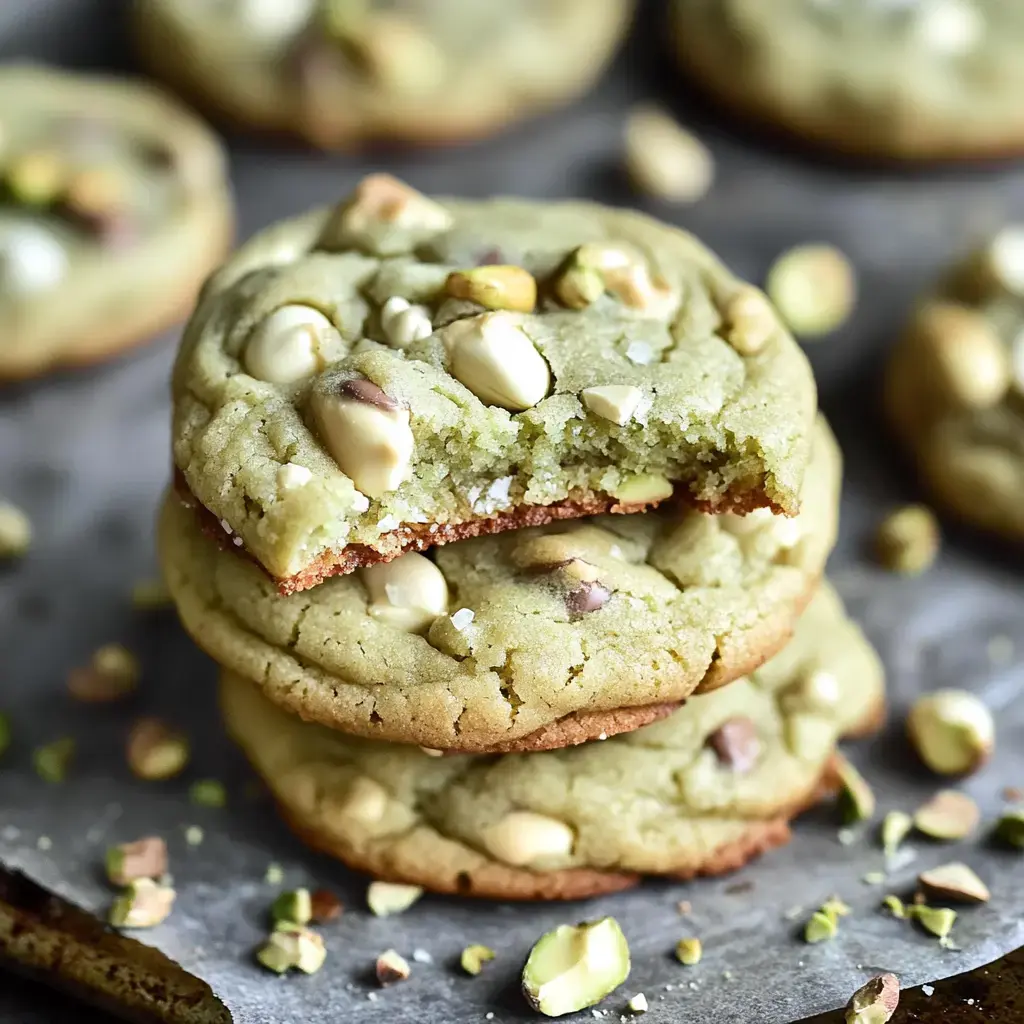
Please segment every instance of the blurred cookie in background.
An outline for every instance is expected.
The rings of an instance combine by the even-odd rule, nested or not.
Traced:
[[[519,119],[570,101],[590,88],[628,28],[634,0],[253,0],[139,0],[134,5],[136,35],[144,60],[152,70],[208,108],[243,126],[294,135],[326,149],[355,147],[368,140],[443,143],[488,135]]]
[[[715,97],[744,115],[753,116],[802,138],[837,150],[875,158],[907,160],[984,157],[1024,151],[1024,111],[1017,100],[1024,80],[1020,51],[1024,41],[1024,5],[1006,0],[671,0],[673,47],[686,70]]]
[[[151,88],[132,81],[84,75],[25,65],[0,68],[0,380],[30,377],[58,367],[96,362],[148,337],[187,315],[205,275],[222,259],[231,241],[233,217],[221,148],[209,130],[178,105]]]

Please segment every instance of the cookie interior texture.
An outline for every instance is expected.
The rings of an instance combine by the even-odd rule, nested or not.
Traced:
[[[510,0],[406,0],[358,3],[335,0],[254,0],[245,3],[211,4],[203,0],[138,0],[135,4],[136,35],[145,60],[162,76],[229,118],[257,128],[297,134],[323,147],[344,147],[375,138],[433,143],[489,134],[509,122],[570,100],[595,81],[631,21],[633,0]]]
[[[405,555],[431,575],[439,570],[447,587],[446,606],[408,628],[387,621],[391,608],[369,594],[368,574],[402,565],[402,560],[329,580],[311,591],[285,597],[258,567],[235,551],[221,549],[198,529],[193,513],[172,496],[164,506],[158,541],[166,579],[184,624],[197,643],[223,665],[259,684],[270,699],[302,716],[348,732],[443,749],[484,750],[526,738],[576,712],[591,713],[599,735],[601,712],[683,700],[696,689],[714,687],[755,667],[784,643],[821,574],[836,533],[841,462],[835,441],[822,418],[817,429],[799,517],[648,513],[602,517],[458,542],[423,555]],[[548,743],[579,742],[556,729]]]
[[[61,365],[89,362],[136,342],[187,314],[205,276],[221,258],[231,239],[232,213],[222,152],[214,136],[192,115],[150,87],[137,82],[13,64],[0,70],[0,117],[4,143],[0,166],[0,332],[0,378],[24,377]]]
[[[934,292],[921,303],[894,349],[887,374],[886,403],[891,421],[913,454],[928,485],[941,504],[968,521],[1017,539],[1024,535],[1024,227],[1009,226],[951,270]]]
[[[1017,100],[1024,78],[1019,52],[1024,39],[1024,8],[1004,0],[920,0],[908,3],[879,3],[848,0],[672,0],[671,15],[674,44],[684,66],[715,95],[742,113],[752,114],[803,137],[843,150],[882,158],[919,159],[984,156],[1019,151],[1024,145],[1024,116]]]
[[[314,585],[331,573],[356,567],[346,553],[358,548],[372,562],[435,539],[432,527],[464,524],[468,533],[522,524],[518,513],[576,501],[575,516],[607,506],[630,510],[657,503],[671,491],[716,512],[765,506],[793,514],[809,451],[817,395],[806,358],[767,307],[758,307],[758,354],[742,355],[724,337],[723,307],[749,292],[691,236],[635,213],[581,203],[546,204],[516,200],[433,202],[386,176],[371,176],[342,207],[277,225],[247,243],[209,283],[186,333],[174,373],[174,455],[189,490],[281,584],[285,592]],[[390,406],[375,412],[395,460],[395,475],[369,497],[341,467],[362,433],[332,447],[315,410],[343,397],[356,380]],[[276,384],[248,373],[271,314],[298,304],[319,318],[318,347],[299,378]],[[528,356],[532,373],[551,374],[548,388],[531,406],[514,412],[476,395],[495,367],[457,364],[466,332],[473,344],[495,329],[502,337],[481,359],[500,360],[510,340],[524,349],[507,368],[514,378]],[[533,313],[492,310],[448,296],[449,273],[481,265],[509,265],[535,279],[541,293]],[[604,292],[580,308],[567,308],[551,295],[561,284],[570,263],[588,242],[627,260],[621,298]],[[416,305],[429,333],[398,347],[381,326],[382,308],[395,297]],[[583,404],[585,389],[624,387],[635,404],[622,408],[623,424]],[[372,466],[385,464],[378,451],[359,457]]]
[[[638,874],[693,875],[731,869],[762,848],[786,839],[785,821],[814,799],[839,737],[878,722],[884,701],[880,660],[828,585],[823,583],[786,649],[750,676],[712,694],[697,697],[663,721],[628,734],[564,750],[516,755],[431,757],[416,748],[352,738],[288,715],[268,701],[250,681],[227,672],[222,681],[222,703],[228,727],[272,790],[286,819],[309,841],[353,866],[385,878],[418,884],[434,890],[500,898],[574,898],[631,884]]]

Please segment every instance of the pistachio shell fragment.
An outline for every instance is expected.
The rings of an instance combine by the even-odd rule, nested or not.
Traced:
[[[969,866],[960,862],[953,862],[921,872],[918,877],[918,882],[929,896],[937,897],[965,903],[987,903],[991,896],[989,889]]]
[[[886,1024],[892,1017],[899,1003],[900,990],[898,980],[894,974],[886,973],[878,975],[871,979],[851,997],[845,1012],[845,1024]]]
[[[113,885],[124,886],[143,878],[155,879],[165,874],[168,866],[167,846],[161,837],[146,837],[135,841],[114,846],[107,851],[105,863],[107,878]]]
[[[109,921],[113,926],[126,928],[145,928],[157,926],[168,917],[172,909],[176,894],[173,888],[163,885],[149,878],[141,878],[133,881],[115,902],[110,910]]]
[[[971,834],[977,826],[980,818],[980,812],[974,801],[967,795],[956,791],[945,790],[938,793],[915,813],[914,824],[917,830],[935,839],[952,841],[962,839]]]

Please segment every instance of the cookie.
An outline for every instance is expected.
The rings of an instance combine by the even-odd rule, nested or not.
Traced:
[[[743,517],[687,512],[607,516],[463,541],[331,579],[314,590],[284,597],[252,561],[218,546],[197,527],[192,511],[172,496],[161,514],[159,545],[166,581],[188,633],[218,662],[262,687],[268,698],[302,717],[362,736],[444,750],[484,751],[556,747],[642,725],[695,692],[714,688],[753,669],[784,644],[824,567],[836,530],[841,457],[823,420],[816,431],[812,462],[804,481],[801,516],[791,519],[764,512]]]
[[[736,869],[753,855],[788,840],[788,819],[816,800],[828,778],[837,739],[878,725],[884,706],[882,669],[877,654],[845,613],[835,592],[823,584],[785,650],[752,675],[717,692],[695,698],[666,719],[635,732],[565,750],[514,755],[433,758],[413,748],[348,737],[288,715],[268,701],[251,682],[227,672],[222,682],[222,704],[228,728],[270,787],[288,823],[310,844],[378,877],[420,885],[431,890],[501,899],[576,899],[633,885],[645,874],[686,878]]]
[[[260,130],[295,135],[323,148],[351,148],[376,139],[438,144],[488,135],[519,119],[568,103],[593,85],[622,37],[632,16],[633,0],[508,0],[498,4],[468,0],[235,0],[211,5],[205,0],[137,0],[134,6],[136,35],[144,62],[160,76],[235,123]]]
[[[922,301],[892,353],[886,380],[886,405],[892,424],[913,455],[925,481],[939,503],[968,522],[1015,539],[1024,539],[1024,316],[1024,226],[1010,226],[952,270],[929,297]]]
[[[174,374],[174,460],[185,487],[288,592],[309,588],[331,575],[454,540],[606,511],[634,512],[674,496],[709,511],[798,511],[797,496],[809,453],[817,393],[807,361],[759,291],[734,279],[695,238],[637,213],[580,203],[433,201],[387,175],[371,175],[337,208],[278,224],[244,246],[209,284],[186,332]]]
[[[210,132],[177,104],[138,82],[12,64],[0,70],[0,187],[4,195],[0,231],[0,379],[29,377],[54,368],[98,361],[148,337],[188,314],[204,278],[223,257],[232,234],[232,209],[221,148]]]
[[[831,149],[886,160],[924,160],[986,157],[1024,149],[1024,119],[1017,98],[1024,83],[1024,66],[1018,56],[1024,40],[1024,7],[1000,0],[672,0],[671,15],[673,45],[684,68],[715,97],[736,110]]]

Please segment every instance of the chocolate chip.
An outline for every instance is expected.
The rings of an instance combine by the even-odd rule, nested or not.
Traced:
[[[583,582],[568,593],[565,599],[567,608],[571,616],[576,617],[598,610],[606,604],[611,596],[611,591],[597,582]]]
[[[724,722],[708,739],[708,744],[712,747],[722,764],[741,774],[750,771],[755,765],[761,753],[761,744],[755,725],[751,719],[744,717],[735,717]]]
[[[382,389],[372,382],[364,378],[352,378],[341,383],[338,389],[338,393],[343,396],[378,407],[387,411],[393,411],[404,407],[403,404],[388,396]]]

